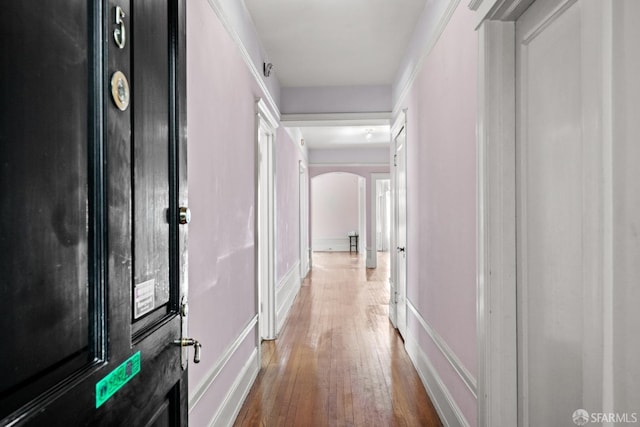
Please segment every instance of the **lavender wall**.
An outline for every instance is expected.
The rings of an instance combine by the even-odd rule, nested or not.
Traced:
[[[208,425],[256,348],[254,328],[242,340],[241,333],[255,319],[255,264],[254,229],[255,218],[254,101],[263,95],[236,46],[206,0],[190,0],[187,8],[189,175],[189,202],[193,215],[189,231],[190,334],[203,342],[205,351],[202,363],[190,366],[191,425]],[[476,45],[472,14],[461,4],[428,58],[401,107],[408,107],[408,166],[409,250],[408,299],[470,373],[476,376],[475,289],[475,105]],[[298,260],[297,199],[297,149],[286,133],[279,130],[276,145],[276,280],[280,279]],[[476,425],[475,399],[414,316],[409,315],[409,328],[471,425]],[[389,173],[389,166],[310,166],[309,177],[336,171],[350,172],[365,177],[369,189],[371,173]],[[234,345],[238,347],[225,365],[218,365],[219,359]],[[370,191],[366,191],[367,223],[371,222]],[[211,376],[219,368],[219,376]]]
[[[276,222],[276,267],[275,276],[277,285],[281,280],[300,260],[299,200],[299,160],[306,164],[301,151],[285,129],[280,127],[277,132],[275,147],[275,186],[276,206],[275,210]]]
[[[333,165],[342,164],[388,164],[389,160],[389,151],[388,147],[376,148],[378,147],[360,147],[358,148],[320,149],[315,149],[309,150],[309,163],[318,165],[322,164],[326,165],[329,164]]]
[[[262,72],[263,62],[269,62],[269,56],[263,48],[252,19],[244,3],[237,0],[210,0],[210,4],[217,8],[225,17],[225,25],[232,30],[235,41],[242,43],[249,59],[257,71],[256,75],[268,90],[276,104],[280,105],[280,87],[277,75],[277,69],[273,70],[269,78],[264,77]]]
[[[408,256],[407,294],[410,302],[424,320],[442,340],[473,378],[477,372],[476,305],[476,210],[475,201],[476,179],[476,97],[477,41],[474,25],[474,16],[465,3],[460,3],[445,30],[426,59],[402,106],[407,108],[408,131],[407,136]],[[465,417],[472,426],[476,425],[476,399],[416,317],[408,310],[409,333],[415,339],[434,367]]]
[[[357,231],[359,227],[358,208],[358,176],[347,173],[330,173],[317,176],[311,180],[312,208],[312,240],[314,249],[319,248],[318,241],[332,239],[344,239],[344,245],[348,245],[347,234],[352,231]]]
[[[304,113],[314,113],[383,112],[391,110],[391,86],[342,86],[338,87],[282,87],[281,106],[283,114]]]
[[[187,78],[189,204],[192,212],[192,221],[189,226],[189,271],[190,335],[203,343],[203,355],[201,364],[191,364],[189,369],[190,425],[207,426],[256,348],[255,331],[251,331],[242,339],[241,332],[250,325],[256,314],[254,226],[255,220],[255,99],[263,95],[234,43],[206,0],[189,0],[187,7]],[[236,344],[237,348],[225,366],[217,364],[222,355]],[[214,377],[210,374],[219,368],[219,375]]]
[[[369,190],[371,185],[371,173],[389,173],[389,166],[387,165],[369,166],[371,165],[363,166],[333,165],[327,166],[322,166],[310,165],[309,169],[310,171],[309,176],[312,178],[322,174],[334,172],[347,172],[355,174],[365,178],[366,186],[366,214],[365,218],[366,224],[371,224],[371,195]],[[366,237],[365,242],[371,242],[370,227],[366,226]],[[313,193],[309,196],[313,197]],[[362,236],[361,240],[360,244],[362,244]]]

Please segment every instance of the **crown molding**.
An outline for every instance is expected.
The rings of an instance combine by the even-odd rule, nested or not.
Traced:
[[[399,73],[393,88],[393,112],[392,116],[395,117],[403,107],[403,103],[420,71],[425,60],[435,45],[440,36],[448,24],[450,19],[460,2],[460,0],[439,0],[428,2],[425,7],[433,6],[433,12],[425,11],[421,17],[412,37],[412,41],[409,48],[402,62],[406,62],[407,58],[416,57],[417,61],[409,61],[409,65]],[[414,50],[410,47],[415,43],[416,47]],[[421,32],[420,28],[425,28]]]
[[[389,125],[392,116],[390,112],[374,112],[372,113],[330,113],[308,114],[281,114],[281,121],[283,125],[296,127],[315,126],[336,126],[379,125]]]
[[[280,116],[280,110],[274,98],[262,77],[263,70],[258,68],[254,62],[242,38],[226,14],[224,8],[219,0],[206,0],[236,45],[241,55],[248,68],[262,92],[263,97],[278,120]],[[247,13],[244,8],[242,13]],[[271,78],[276,78],[273,73]]]

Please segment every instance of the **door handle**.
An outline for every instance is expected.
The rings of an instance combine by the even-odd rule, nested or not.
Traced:
[[[183,338],[178,340],[174,340],[174,344],[179,346],[182,348],[192,346],[194,347],[194,363],[199,363],[201,358],[201,349],[202,345],[196,340],[192,338]]]
[[[181,320],[181,338],[173,341],[173,344],[180,347],[181,366],[183,370],[187,369],[189,356],[188,351],[188,347],[194,347],[194,363],[199,363],[201,359],[201,350],[202,346],[200,342],[192,338],[187,338],[188,332],[188,303],[186,297],[183,297],[179,309],[179,313]]]
[[[397,247],[397,251],[400,252],[405,252],[405,247]]]

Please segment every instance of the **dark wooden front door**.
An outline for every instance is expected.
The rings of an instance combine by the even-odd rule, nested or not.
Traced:
[[[186,204],[185,77],[185,0],[69,0],[49,2],[23,0],[3,3],[0,31],[0,208],[3,213],[0,228],[0,425],[71,426],[79,425],[162,426],[187,425],[187,372],[181,365],[181,349],[173,342],[181,338],[183,320],[179,313],[184,294],[186,273],[186,225],[179,225],[179,207]],[[122,111],[112,99],[112,76],[119,70],[129,82],[128,107]],[[126,101],[126,86],[120,81],[114,92]]]

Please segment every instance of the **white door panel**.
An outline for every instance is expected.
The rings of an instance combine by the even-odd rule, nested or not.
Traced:
[[[602,299],[608,253],[605,245],[607,209],[611,206],[606,196],[607,170],[602,133],[603,102],[601,97],[602,39],[600,5],[592,0],[563,2],[539,0],[526,11],[516,23],[517,113],[517,279],[518,309],[519,423],[524,426],[563,425],[571,421],[571,414],[580,407],[596,412],[604,411],[603,346],[603,321],[606,311]]]
[[[640,48],[640,3],[636,0],[544,0],[530,1],[504,0],[497,11],[490,12],[480,27],[479,196],[479,295],[478,315],[479,327],[478,424],[482,426],[506,425],[533,426],[594,425],[604,426],[636,424],[640,421],[640,364],[640,334],[636,333],[640,318],[640,191],[640,143]],[[578,409],[585,409],[588,419],[572,419]],[[513,26],[510,20],[528,6]],[[515,96],[511,95],[511,75],[515,80]]]
[[[612,40],[614,61],[613,72],[613,104],[614,114],[612,128],[615,143],[611,153],[612,159],[613,202],[615,207],[612,214],[613,250],[613,270],[614,282],[611,292],[612,317],[610,327],[613,331],[612,342],[612,394],[615,398],[614,405],[616,412],[640,412],[640,368],[638,362],[640,351],[640,335],[637,330],[640,323],[640,197],[640,51],[637,44],[640,39],[640,2],[633,0],[619,0],[614,3]]]

